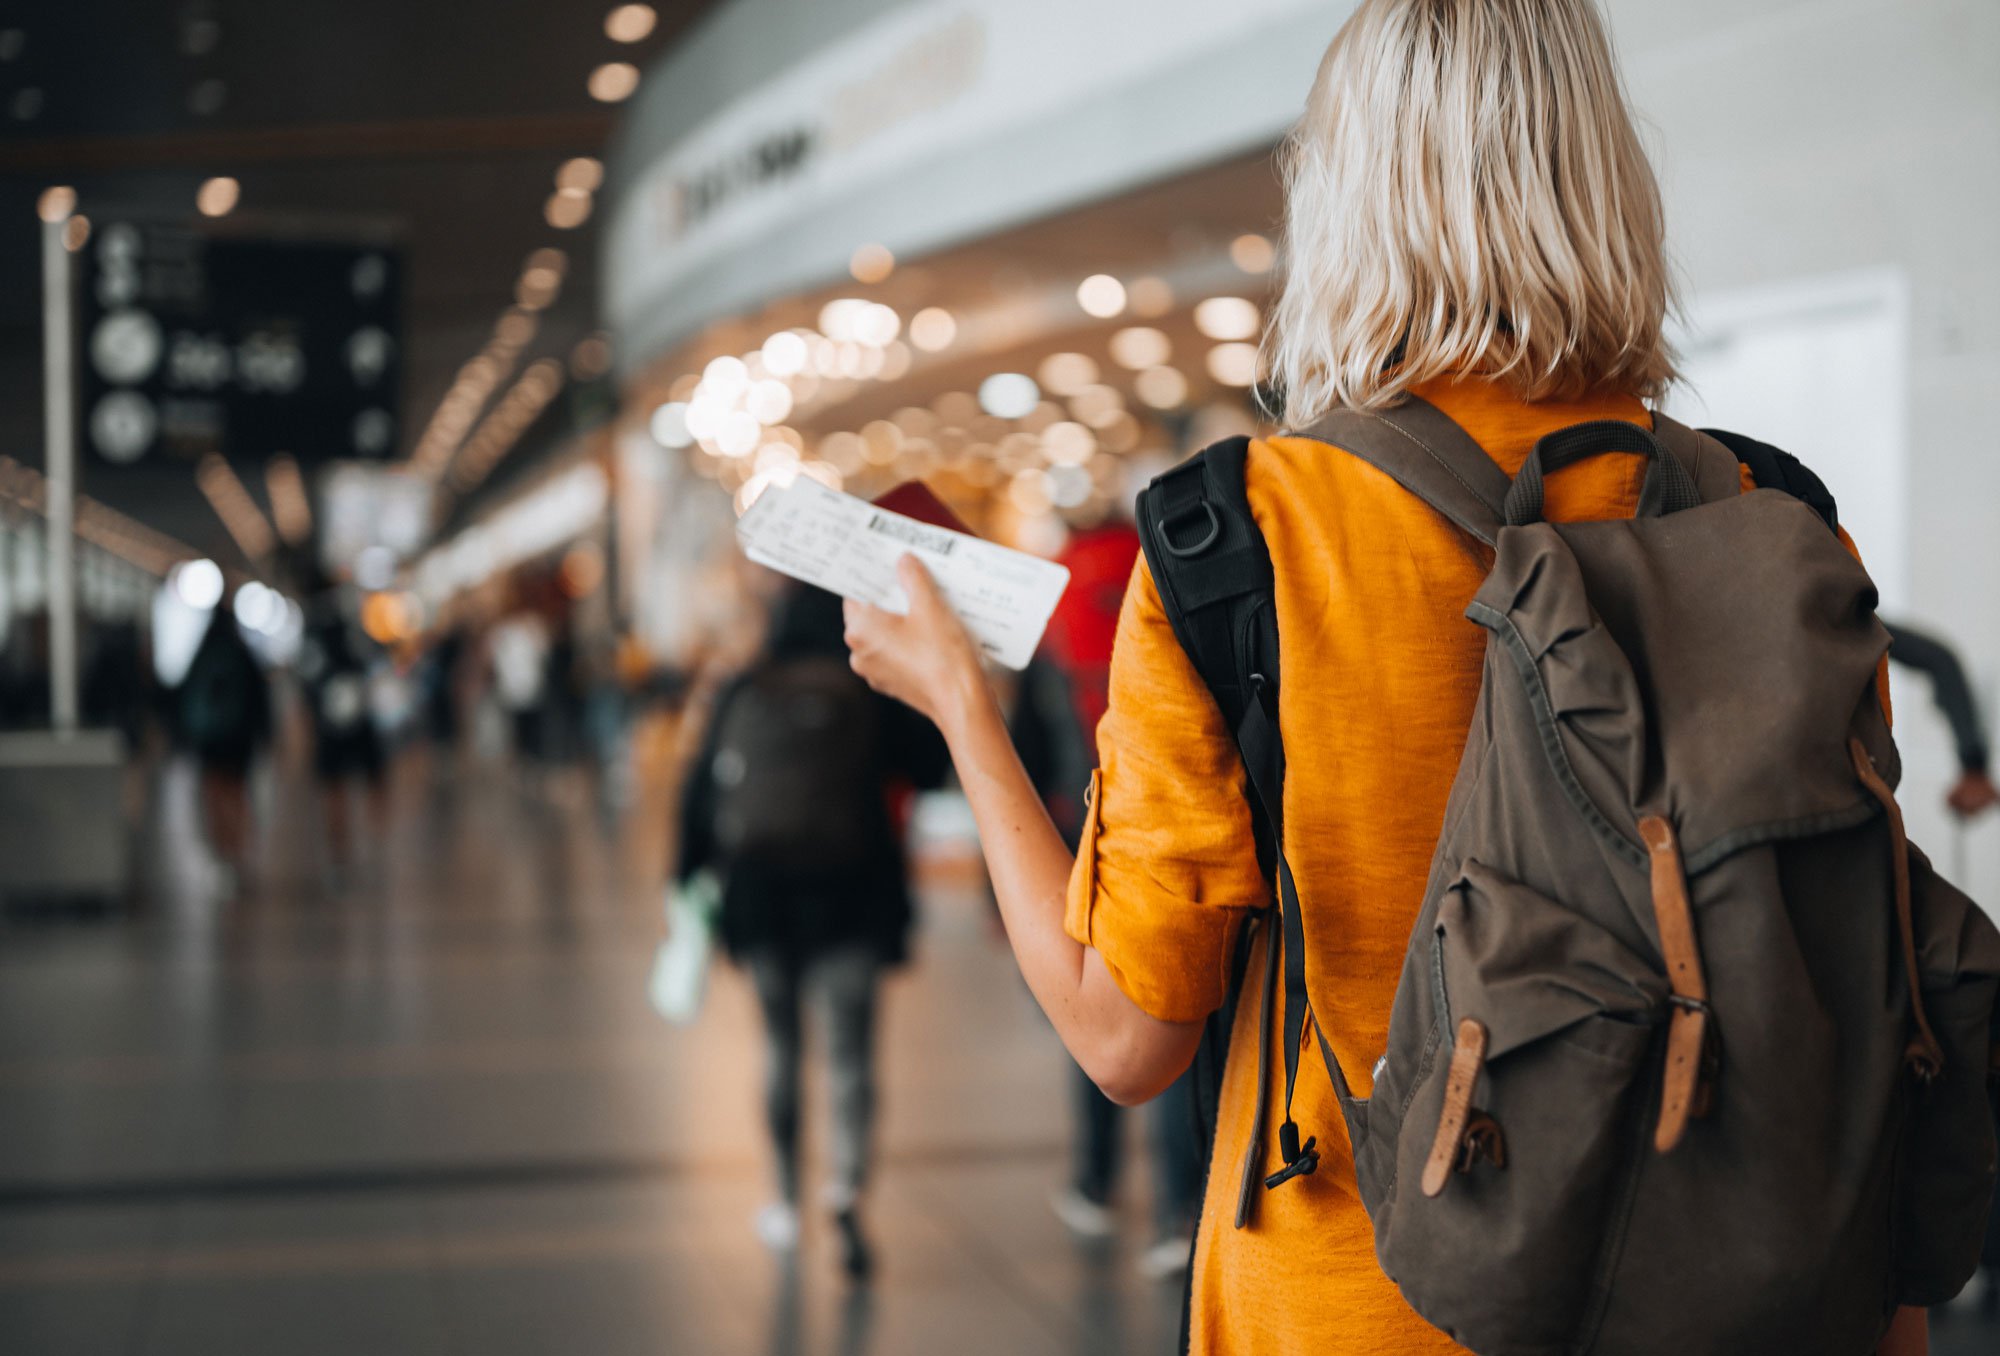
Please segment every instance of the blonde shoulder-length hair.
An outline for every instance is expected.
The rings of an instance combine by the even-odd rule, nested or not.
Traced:
[[[1655,398],[1675,377],[1675,357],[1662,332],[1672,295],[1658,187],[1633,125],[1607,35],[1592,0],[1365,0],[1337,34],[1323,60],[1305,113],[1282,154],[1287,192],[1286,275],[1267,341],[1271,374],[1283,394],[1287,421],[1301,428],[1335,407],[1380,408],[1427,379],[1475,373],[1503,379],[1528,400],[1569,397],[1607,388]]]

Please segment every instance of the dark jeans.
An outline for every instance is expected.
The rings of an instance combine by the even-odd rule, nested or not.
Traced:
[[[798,1151],[802,1113],[800,1088],[804,1041],[803,1011],[808,992],[815,997],[823,1015],[832,1103],[830,1203],[842,1208],[857,1201],[867,1178],[875,1103],[874,1024],[881,963],[874,948],[852,944],[802,962],[771,951],[753,953],[747,961],[763,1013],[767,1036],[766,1117],[775,1155],[779,1190],[786,1201],[796,1203],[799,1195]]]
[[[1162,1238],[1191,1230],[1199,1202],[1202,1146],[1198,1144],[1191,1069],[1145,1108],[1153,1178],[1154,1228]],[[1101,1204],[1110,1201],[1122,1164],[1120,1109],[1079,1068],[1072,1066],[1076,1122],[1073,1184],[1080,1193]]]

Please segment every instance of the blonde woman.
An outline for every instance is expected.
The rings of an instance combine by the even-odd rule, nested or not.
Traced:
[[[1455,420],[1510,477],[1544,433],[1592,419],[1640,422],[1676,372],[1662,329],[1671,295],[1658,191],[1629,113],[1605,32],[1590,0],[1366,0],[1331,44],[1288,152],[1287,274],[1270,345],[1290,427],[1306,428],[1334,408],[1381,410],[1418,395]],[[1223,1003],[1239,929],[1268,899],[1233,736],[1175,636],[1143,562],[1125,600],[1101,745],[1093,830],[1072,858],[1018,766],[972,645],[915,562],[904,562],[910,616],[848,607],[853,665],[871,684],[927,713],[944,731],[977,817],[1012,946],[1027,981],[1075,1058],[1115,1100],[1146,1100],[1190,1065],[1205,1019]],[[1432,509],[1360,460],[1303,437],[1253,440],[1245,473],[1250,504],[1272,552],[1284,656],[1285,840],[1301,893],[1312,1018],[1345,1069],[1365,1072],[1383,1048],[1394,992],[1480,681],[1483,634],[1462,617],[1492,560]],[[1320,1135],[1320,1169],[1258,1197],[1250,1226],[1231,1227],[1245,1154],[1277,1171],[1277,1149],[1253,1142],[1260,1096],[1272,1127],[1284,1118],[1282,1079],[1259,1089],[1256,1020],[1238,1020],[1233,1035],[1193,1273],[1191,1348],[1194,1352],[1414,1353],[1457,1349],[1411,1311],[1378,1265],[1329,1078],[1317,1059],[1301,1061],[1294,1115]],[[1630,517],[1638,501],[1642,458],[1614,454],[1576,464],[1548,480],[1549,520]],[[1897,1320],[1894,1350],[1923,1350],[1920,1312]]]

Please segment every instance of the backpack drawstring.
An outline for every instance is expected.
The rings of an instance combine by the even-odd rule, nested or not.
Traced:
[[[1927,1016],[1922,997],[1921,981],[1914,927],[1908,841],[1900,809],[1892,790],[1875,767],[1874,761],[1859,737],[1850,737],[1849,752],[1858,778],[1884,808],[1892,840],[1892,868],[1895,905],[1909,991],[1909,1002],[1916,1029],[1905,1051],[1904,1063],[1926,1084],[1934,1081],[1944,1070],[1944,1053]]]
[[[1254,1112],[1249,1142],[1244,1155],[1234,1227],[1241,1229],[1249,1224],[1260,1176],[1260,1159],[1268,1124],[1267,1091],[1271,1052],[1270,1019],[1278,972],[1278,929],[1271,926],[1269,912],[1260,921],[1264,926],[1265,957],[1260,987],[1261,996],[1258,1012],[1259,1033]]]

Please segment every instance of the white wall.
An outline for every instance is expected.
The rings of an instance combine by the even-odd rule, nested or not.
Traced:
[[[2000,427],[1991,406],[2000,389],[2000,2],[1974,0],[1610,0],[1606,5],[1667,191],[1670,233],[1691,299],[1740,298],[1788,285],[1860,273],[1893,274],[1907,291],[1906,389],[1903,545],[1885,542],[1904,612],[1958,641],[1990,716],[2000,692]],[[1955,834],[1938,802],[1952,768],[1948,739],[1921,683],[1898,682],[1899,733],[1906,759],[1905,797],[1913,832],[1949,872]],[[1970,834],[1964,852],[1974,893],[1991,907],[2000,900],[2000,823],[1988,822]],[[1851,520],[1872,493],[1864,478],[1841,473],[1837,454],[1825,469]],[[1755,435],[1756,410],[1710,409],[1715,422]],[[1811,446],[1791,448],[1813,464]],[[1896,365],[1878,379],[1898,381]]]

